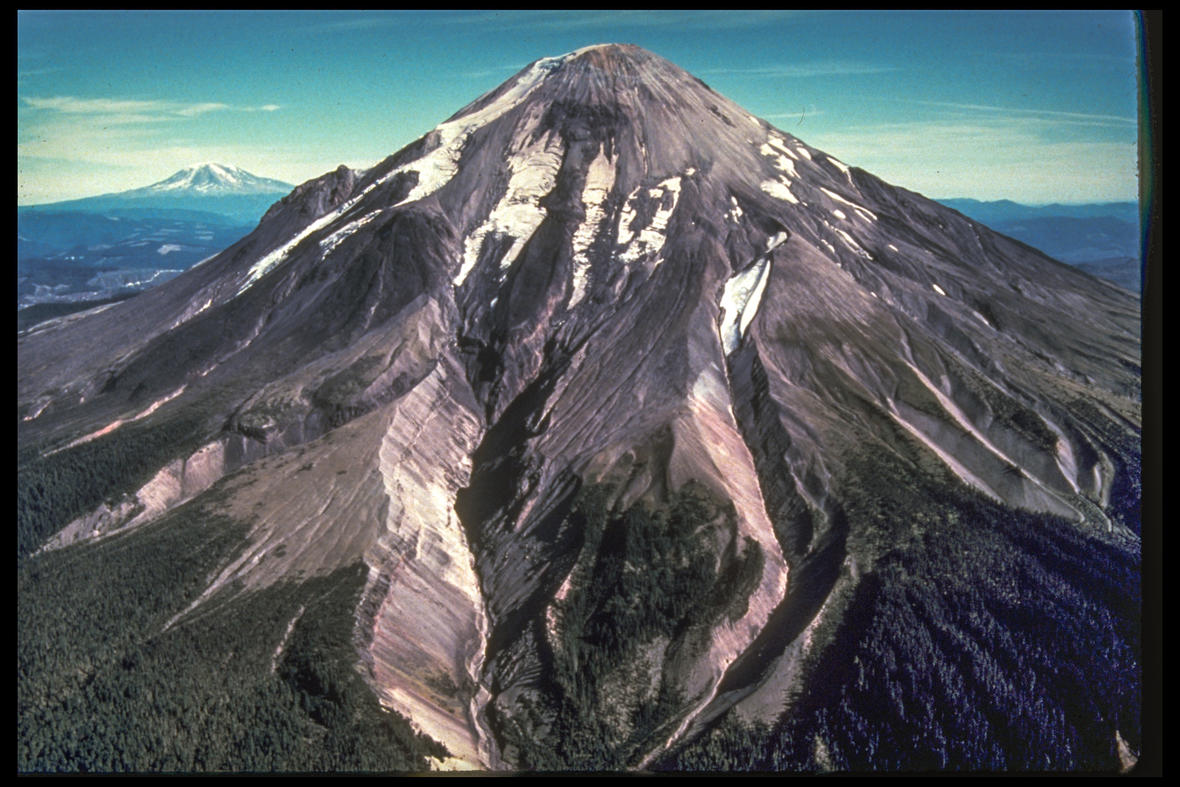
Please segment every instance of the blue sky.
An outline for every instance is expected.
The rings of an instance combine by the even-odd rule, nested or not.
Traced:
[[[133,188],[155,182],[192,163],[215,160],[296,184],[339,166],[368,167],[404,146],[535,59],[602,42],[633,42],[671,60],[760,117],[855,166],[933,198],[1009,199],[1029,203],[1137,200],[1136,27],[1131,12],[639,12],[133,12],[18,12],[18,204],[32,204]]]

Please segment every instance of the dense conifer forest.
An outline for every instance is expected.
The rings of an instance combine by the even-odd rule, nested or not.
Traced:
[[[807,607],[813,643],[776,722],[757,724],[730,712],[653,763],[655,769],[706,771],[946,770],[1116,771],[1120,738],[1131,752],[1140,748],[1140,558],[1131,547],[1055,517],[1008,509],[957,487],[916,481],[917,475],[867,464],[846,496],[844,561],[824,606]],[[216,569],[243,547],[246,528],[191,502],[152,524],[93,543],[29,556],[29,546],[117,486],[121,440],[100,440],[27,464],[18,478],[23,557],[18,564],[18,771],[26,772],[422,771],[446,750],[413,732],[406,720],[381,708],[358,671],[352,618],[365,578],[364,566],[251,592],[226,587],[188,613]],[[666,737],[685,700],[675,681],[649,672],[648,663],[676,664],[707,647],[709,626],[724,615],[736,620],[761,575],[763,556],[756,543],[736,537],[732,510],[692,483],[659,506],[638,503],[621,512],[610,507],[611,489],[587,485],[572,500],[563,529],[579,534],[571,588],[550,613],[528,623],[543,655],[541,690],[495,724],[500,743],[524,769],[618,770],[636,766],[638,755]],[[796,587],[807,581],[806,566],[796,565]],[[1128,502],[1119,514],[1138,516]]]
[[[18,568],[18,772],[414,772],[427,770],[426,755],[446,756],[443,747],[414,733],[405,718],[382,709],[357,670],[352,642],[353,612],[366,577],[363,565],[342,569],[331,575],[242,594],[228,587],[188,615],[186,611],[205,588],[209,573],[241,546],[245,528],[189,505],[133,533],[31,557]]]
[[[190,443],[194,449],[201,422],[198,418],[186,418],[159,423],[132,423],[92,440],[70,447],[43,453],[43,446],[34,446],[18,454],[17,489],[17,556],[19,560],[34,551],[56,532],[73,519],[94,510],[105,501],[117,499],[121,494],[135,491],[161,467],[181,452],[180,447]]]
[[[811,635],[818,646],[806,656],[799,688],[783,698],[783,715],[773,724],[749,723],[730,713],[702,737],[667,755],[657,767],[677,770],[830,771],[1119,771],[1118,737],[1132,753],[1141,750],[1141,595],[1138,547],[1104,538],[1057,517],[1004,508],[965,490],[928,484],[915,491],[913,478],[878,464],[870,482],[850,496],[850,549],[861,556],[857,582],[843,581]],[[1138,506],[1125,503],[1119,513],[1138,518]]]

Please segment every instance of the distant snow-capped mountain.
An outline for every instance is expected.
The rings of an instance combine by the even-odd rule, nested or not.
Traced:
[[[294,189],[290,184],[252,174],[234,165],[203,163],[186,167],[163,180],[144,187],[77,200],[17,208],[18,305],[92,301],[146,288],[162,282],[161,273],[172,275],[221,250],[250,231],[271,205]]]
[[[126,197],[133,198],[140,195],[146,196],[155,194],[185,192],[200,194],[263,194],[272,195],[289,193],[294,186],[278,180],[257,176],[236,166],[207,162],[186,167],[167,178],[149,186],[122,193]]]
[[[236,166],[209,162],[189,166],[158,182],[144,187],[80,199],[22,208],[19,212],[124,212],[132,209],[142,216],[142,210],[159,211],[194,210],[213,213],[246,223],[255,223],[273,202],[293,189],[293,185],[278,180],[257,176]]]

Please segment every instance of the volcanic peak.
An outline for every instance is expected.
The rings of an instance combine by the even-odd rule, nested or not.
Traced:
[[[648,51],[633,44],[605,43],[586,47],[573,51],[566,56],[572,62],[578,62],[587,67],[592,67],[608,72],[635,67],[658,59],[671,66],[671,64]]]
[[[585,103],[610,103],[616,101],[627,101],[626,95],[635,98],[658,96],[662,90],[674,85],[680,88],[700,83],[687,72],[662,57],[633,44],[601,44],[577,50],[557,58],[558,66],[551,71],[556,88],[571,93]]]
[[[981,640],[974,619],[948,617],[946,598],[965,599],[964,610],[1008,609],[1016,586],[1041,654],[1060,630],[1106,643],[1122,623],[1089,630],[1091,577],[1110,589],[1134,574],[1139,468],[1137,302],[943,208],[845,165],[751,115],[672,64],[635,46],[604,44],[535,62],[366,174],[341,169],[298,187],[240,244],[134,301],[19,337],[18,400],[21,455],[38,446],[123,445],[184,427],[187,445],[139,462],[153,479],[135,495],[69,523],[20,522],[25,540],[63,544],[141,525],[227,478],[209,497],[251,526],[250,540],[189,609],[233,587],[255,589],[364,562],[370,573],[355,614],[364,671],[382,700],[470,764],[584,767],[587,761],[549,759],[571,739],[610,751],[612,768],[653,763],[729,717],[784,728],[838,696],[859,698],[846,719],[886,718],[850,676],[848,643],[870,627],[865,674],[891,675],[897,662],[928,664],[927,642],[977,643],[1005,686],[1022,685],[1030,661],[995,659],[1013,639],[998,619]],[[945,709],[947,741],[977,722],[975,708],[1026,708],[1015,695],[998,698],[953,656],[945,662],[946,685],[978,687],[951,702],[921,689],[915,706]],[[1057,571],[1091,534],[1109,542],[1093,561],[1103,573]],[[678,596],[653,607],[627,578],[665,576]],[[930,614],[906,629],[885,615],[919,601]],[[1034,548],[1052,556],[1043,589],[1033,583]],[[924,759],[977,768],[981,761],[941,750]],[[606,610],[620,610],[641,632],[616,627]],[[1067,723],[1088,729],[1127,710]],[[1091,747],[1111,749],[1106,721]],[[1056,664],[1043,663],[1037,682],[1055,680]],[[1072,740],[1047,722],[1032,732]],[[923,582],[898,582],[913,565]]]
[[[214,162],[203,162],[186,167],[163,180],[146,187],[140,191],[159,192],[190,190],[199,192],[286,193],[289,189],[289,184],[255,175],[233,165],[226,165]]]

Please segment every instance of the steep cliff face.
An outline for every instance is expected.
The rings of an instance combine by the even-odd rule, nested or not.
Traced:
[[[363,174],[341,169],[295,189],[242,242],[163,287],[93,315],[41,326],[19,340],[18,415],[21,445],[48,451],[109,444],[127,430],[185,421],[185,439],[145,486],[101,492],[128,492],[121,515],[89,511],[60,532],[39,534],[50,548],[139,525],[224,476],[218,506],[250,527],[250,547],[211,580],[205,598],[365,562],[369,576],[356,618],[356,646],[376,694],[465,761],[486,767],[625,767],[652,764],[727,717],[773,724],[810,678],[808,655],[827,651],[851,594],[896,545],[871,508],[882,478],[904,479],[884,497],[904,501],[909,489],[947,489],[996,507],[1067,519],[1082,534],[1138,559],[1138,307],[1133,298],[912,193],[892,187],[758,120],[670,63],[634,47],[607,44],[536,62],[405,149]]]

